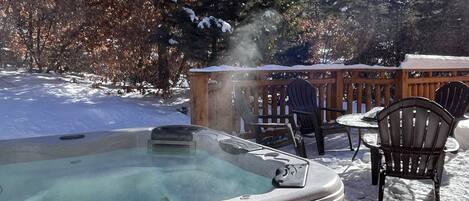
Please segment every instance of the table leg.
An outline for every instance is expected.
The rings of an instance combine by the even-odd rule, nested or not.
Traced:
[[[376,185],[378,184],[379,172],[380,162],[381,158],[379,156],[379,150],[375,148],[370,148],[371,156],[371,167],[372,181],[372,185]]]
[[[352,158],[352,161],[354,161],[357,154],[360,148],[361,144],[361,129],[358,129],[358,137],[359,135],[358,140],[358,145],[356,150]]]

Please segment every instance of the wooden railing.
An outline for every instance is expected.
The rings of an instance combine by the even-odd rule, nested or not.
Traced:
[[[406,96],[417,96],[426,97],[430,99],[434,99],[434,95],[435,95],[434,91],[449,81],[461,81],[469,84],[469,73],[467,72],[469,69],[455,69],[451,70],[451,69],[446,70],[430,69],[432,70],[418,71],[406,71],[410,73],[407,83],[408,86]]]
[[[321,107],[328,107],[346,109],[348,113],[366,111],[375,106],[385,106],[399,99],[412,96],[421,96],[433,99],[435,90],[444,83],[451,81],[460,81],[469,82],[469,69],[403,69],[395,67],[353,67],[322,66],[318,68],[309,67],[286,69],[262,69],[257,70],[249,69],[244,70],[208,71],[200,70],[191,72],[190,78],[191,94],[191,123],[229,132],[239,132],[241,127],[240,116],[234,108],[233,99],[234,89],[241,90],[250,97],[254,114],[265,115],[269,114],[275,116],[289,114],[288,99],[286,92],[287,85],[295,78],[305,79],[317,88],[318,102]],[[336,113],[324,112],[321,116],[325,122],[336,118]],[[284,118],[275,118],[271,121],[280,122],[286,122]]]

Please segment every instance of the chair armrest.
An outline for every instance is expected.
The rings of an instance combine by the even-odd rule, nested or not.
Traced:
[[[255,139],[256,135],[254,133],[250,132],[242,132],[244,133],[240,133],[236,136],[244,139]]]
[[[365,133],[367,134],[362,134],[361,138],[363,142],[363,144],[367,147],[371,149],[379,149],[380,147],[380,145],[378,143],[378,133]],[[376,135],[376,137],[375,136],[371,137],[367,137],[367,136]],[[369,139],[371,138],[375,138],[376,139]]]
[[[313,112],[309,112],[305,111],[292,109],[292,111],[291,112],[296,114],[305,115],[313,115]]]
[[[466,120],[469,119],[469,117],[465,115],[462,117],[456,118],[455,117],[454,122],[456,122],[456,123],[462,120]]]
[[[278,118],[293,118],[293,115],[258,115],[257,118],[275,118],[273,117]]]
[[[346,110],[342,109],[334,108],[323,108],[323,107],[318,109],[323,110],[334,112],[335,112],[343,114],[346,114]]]
[[[259,126],[266,127],[274,127],[272,128],[279,127],[286,127],[290,124],[288,123],[250,123],[248,124],[252,126],[256,126],[261,127]]]
[[[460,146],[458,142],[455,138],[451,137],[448,137],[447,142],[446,141],[444,152],[449,153],[447,152],[452,153],[457,153],[458,149],[459,151]]]
[[[380,145],[374,144],[369,144],[366,146],[370,149],[378,149],[378,150],[382,147]]]
[[[315,132],[319,132],[318,130],[320,126],[320,121],[315,113],[316,112],[310,112],[296,109],[292,109],[291,112],[292,113],[298,115],[296,116],[301,115],[310,116],[313,120],[313,127],[315,128]],[[295,123],[296,124],[292,124],[293,127],[294,125],[294,129],[298,127],[302,128],[301,127],[304,125],[298,125],[295,119],[293,119]]]

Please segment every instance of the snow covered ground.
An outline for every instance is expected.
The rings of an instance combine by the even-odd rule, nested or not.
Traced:
[[[180,104],[187,104],[187,98],[180,96],[168,101],[168,104],[158,99],[151,97],[145,97],[135,94],[128,94],[123,97],[114,95],[107,95],[114,89],[103,87],[101,89],[91,88],[92,82],[84,78],[72,76],[61,76],[42,74],[30,74],[12,71],[0,71],[0,139],[8,139],[59,134],[83,132],[135,127],[146,127],[167,124],[189,124],[189,117],[176,111]],[[340,175],[345,185],[346,200],[376,200],[378,187],[371,184],[369,153],[364,146],[354,162],[350,161],[354,152],[349,151],[346,135],[339,134],[326,137],[326,156],[317,156],[316,142],[312,139],[307,139],[307,148],[309,158],[330,167]],[[461,152],[456,155],[448,154],[441,191],[441,200],[469,200],[469,174],[467,162],[469,158],[469,152]],[[431,181],[412,181],[387,177],[385,197],[388,200],[432,200],[432,191],[433,187]],[[357,136],[353,135],[353,141],[356,147]],[[285,150],[293,153],[292,148],[288,146]]]
[[[155,98],[148,98],[131,95],[124,97],[112,95],[105,95],[113,89],[101,89],[91,88],[92,82],[85,78],[74,76],[60,76],[44,74],[31,74],[12,71],[0,71],[0,139],[6,139],[48,135],[95,131],[134,127],[144,127],[168,124],[189,124],[189,116],[177,112],[174,105],[167,105]],[[180,104],[186,100],[179,100]]]

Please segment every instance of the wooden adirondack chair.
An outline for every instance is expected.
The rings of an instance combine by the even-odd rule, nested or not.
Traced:
[[[317,147],[319,155],[324,155],[324,136],[329,134],[344,133],[348,135],[350,150],[353,150],[349,130],[345,127],[340,125],[335,122],[321,122],[320,113],[323,110],[345,114],[345,110],[330,108],[319,108],[317,102],[318,97],[315,88],[307,81],[300,79],[296,79],[289,84],[287,88],[288,99],[288,104],[292,112],[297,115],[297,123],[299,127],[299,130],[304,137],[315,137],[316,139]]]
[[[437,89],[435,96],[435,101],[445,108],[447,110],[456,118],[456,121],[467,118],[464,115],[467,110],[469,106],[469,86],[468,86],[462,82],[458,81],[459,82],[450,82]]]
[[[268,146],[274,148],[278,148],[283,147],[289,145],[293,145],[295,149],[297,155],[303,157],[307,157],[302,136],[295,134],[295,128],[293,124],[287,123],[278,123],[274,122],[270,123],[263,123],[259,122],[260,119],[264,119],[266,118],[271,119],[275,116],[271,115],[257,115],[253,114],[251,106],[246,96],[238,89],[236,89],[235,94],[235,106],[236,110],[240,113],[241,117],[244,121],[245,129],[251,132],[257,143]],[[284,118],[289,120],[289,122],[294,122],[292,115],[275,115],[276,118]]]
[[[374,147],[380,151],[378,153],[379,157],[378,164],[380,168],[379,179],[379,195],[378,200],[382,200],[386,176],[397,177],[408,179],[431,179],[434,183],[434,192],[435,200],[439,200],[439,189],[442,176],[445,153],[455,150],[445,150],[445,144],[453,128],[454,117],[441,106],[434,102],[425,98],[407,98],[392,104],[383,110],[378,115],[378,119],[380,143]],[[384,156],[384,164],[381,164],[382,156]]]

